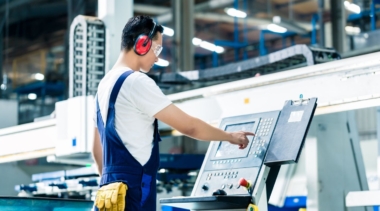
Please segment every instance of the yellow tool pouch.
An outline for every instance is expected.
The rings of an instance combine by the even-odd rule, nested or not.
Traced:
[[[109,210],[114,211],[124,211],[125,207],[125,199],[128,188],[129,187],[125,184],[121,182],[115,182],[117,183],[113,183],[102,186],[98,191],[96,195],[95,204],[96,207],[101,211]]]

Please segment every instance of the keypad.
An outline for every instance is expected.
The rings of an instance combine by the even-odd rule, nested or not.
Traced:
[[[255,157],[259,157],[263,156],[266,149],[266,147],[268,143],[269,137],[266,137],[270,135],[270,130],[271,130],[274,118],[264,118],[260,120],[255,138],[253,140],[250,151],[249,150],[249,155],[253,155]]]
[[[214,177],[222,177],[224,179],[232,179],[237,178],[237,177],[239,173],[238,171],[221,171],[219,172],[207,173],[206,181],[210,180]]]
[[[243,161],[240,159],[229,159],[227,160],[213,161],[214,166],[215,165],[222,164],[234,163]]]
[[[256,136],[268,136],[270,131],[270,129],[273,123],[274,118],[264,118],[260,120]]]

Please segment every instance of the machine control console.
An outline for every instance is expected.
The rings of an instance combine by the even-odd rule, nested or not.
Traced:
[[[242,188],[239,182],[241,178],[251,181],[255,181],[259,173],[273,132],[279,115],[279,111],[270,112],[232,117],[223,119],[220,125],[220,129],[230,132],[241,131],[247,131],[255,133],[255,136],[248,136],[249,144],[245,149],[241,149],[237,146],[225,141],[215,141],[210,146],[205,159],[192,195],[197,196],[210,196],[215,190],[220,189],[226,192],[227,195],[236,195],[247,194],[247,188]]]
[[[250,203],[257,203],[257,200],[266,200],[266,196],[262,198],[263,189],[268,185],[273,187],[274,182],[268,182],[268,176],[271,176],[271,181],[275,180],[274,175],[277,168],[273,167],[273,174],[268,174],[271,170],[271,166],[297,162],[301,150],[316,108],[316,98],[305,99],[301,99],[297,101],[286,101],[282,111],[276,111],[246,115],[224,118],[220,125],[220,129],[230,132],[239,131],[246,131],[255,133],[255,136],[248,136],[249,144],[245,149],[241,149],[237,146],[225,141],[213,141],[209,147],[190,197],[163,199],[159,200],[162,204],[166,204],[177,207],[194,210],[246,209]]]

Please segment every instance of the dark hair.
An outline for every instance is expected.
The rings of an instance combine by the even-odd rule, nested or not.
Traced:
[[[133,47],[136,40],[139,35],[144,34],[149,35],[154,26],[154,23],[152,18],[148,16],[146,16],[140,15],[142,16],[131,17],[125,26],[122,32],[122,36],[121,49],[127,51],[131,50]],[[162,26],[157,24],[153,33],[153,39],[157,39],[157,32],[163,33],[163,28]]]

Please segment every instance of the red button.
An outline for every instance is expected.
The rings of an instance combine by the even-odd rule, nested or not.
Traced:
[[[241,186],[248,188],[250,185],[248,181],[246,179],[242,178],[239,180],[240,187]]]

